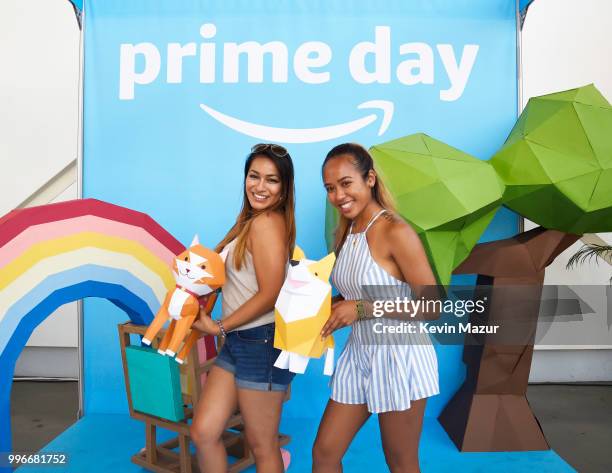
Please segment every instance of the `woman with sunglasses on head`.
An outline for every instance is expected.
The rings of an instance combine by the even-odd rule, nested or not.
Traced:
[[[221,320],[214,321],[203,313],[195,327],[208,334],[225,337],[225,341],[208,376],[195,412],[190,430],[192,439],[197,449],[201,473],[226,473],[228,469],[227,454],[221,438],[229,418],[239,409],[244,420],[246,438],[253,454],[258,471],[275,473],[284,471],[278,438],[278,432],[282,406],[286,391],[294,375],[287,370],[282,370],[272,366],[281,350],[274,349],[274,305],[284,281],[288,260],[295,244],[294,195],[294,172],[291,157],[283,147],[273,144],[259,144],[252,148],[244,166],[244,184],[242,208],[233,226],[217,247],[216,252],[229,247],[226,263],[226,283],[222,289],[223,299]]]
[[[426,398],[439,393],[436,354],[428,338],[420,335],[409,339],[414,343],[406,343],[406,339],[375,335],[374,324],[382,322],[372,318],[373,309],[372,300],[379,298],[372,292],[402,297],[420,296],[426,287],[435,286],[436,282],[419,237],[405,221],[396,215],[391,198],[374,168],[373,161],[367,150],[358,144],[347,143],[335,147],[328,153],[322,168],[323,179],[329,201],[341,214],[336,233],[335,248],[337,259],[332,275],[332,282],[340,293],[332,307],[332,313],[323,330],[323,336],[327,336],[337,329],[352,324],[352,331],[338,362],[331,384],[332,392],[319,427],[313,450],[313,473],[341,472],[343,456],[355,435],[372,413],[377,413],[385,457],[389,470],[394,473],[419,472],[418,449]],[[396,314],[389,314],[384,323],[391,325],[401,323]]]

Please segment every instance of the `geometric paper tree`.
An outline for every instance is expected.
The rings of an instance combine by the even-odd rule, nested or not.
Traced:
[[[327,248],[330,252],[334,250],[335,233],[339,220],[339,215],[337,210],[330,204],[328,199],[326,199],[325,218],[325,236],[326,244]]]
[[[457,274],[471,273],[478,274],[477,284],[523,287],[525,292],[541,291],[545,268],[584,232],[612,231],[612,107],[592,85],[563,92],[532,98],[518,120],[504,146],[491,161],[506,186],[503,204],[542,226],[508,239],[477,245],[467,260],[455,270]],[[524,331],[532,338],[514,346],[495,346],[487,342],[481,347],[464,347],[464,358],[468,374],[464,383],[438,418],[461,451],[530,450],[547,448],[547,443],[531,412],[525,396],[533,351],[533,333],[537,324],[539,300],[531,307],[526,300],[517,315],[530,324]],[[503,302],[498,304],[491,303],[487,316],[490,321],[512,316]],[[518,303],[516,297],[511,305]]]
[[[596,88],[592,85],[557,93],[531,98],[501,150],[490,161],[506,185],[504,205],[546,228],[577,234],[612,231],[612,107]]]
[[[399,214],[410,223],[420,237],[427,253],[438,282],[443,285],[449,284],[452,271],[466,258],[500,207],[504,186],[489,163],[478,159],[424,134],[419,133],[373,146],[370,151],[377,169],[395,200]]]
[[[580,236],[538,227],[511,238],[478,244],[467,259],[455,270],[454,274],[478,274],[476,285],[489,299],[482,314],[471,313],[470,322],[478,324],[483,321],[500,327],[500,336],[484,336],[478,344],[468,344],[464,346],[463,361],[466,366],[466,380],[440,413],[439,421],[450,437],[461,451],[516,451],[549,449],[548,442],[529,405],[526,395],[539,312],[542,288],[546,267],[562,252],[576,241]]]

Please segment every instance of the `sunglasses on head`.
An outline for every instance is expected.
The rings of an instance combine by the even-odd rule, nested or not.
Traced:
[[[257,153],[264,152],[268,150],[277,157],[281,158],[288,155],[288,151],[283,147],[279,145],[275,144],[260,143],[255,145],[251,149],[251,153]]]

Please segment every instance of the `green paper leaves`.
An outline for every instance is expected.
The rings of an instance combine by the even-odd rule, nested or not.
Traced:
[[[577,234],[612,231],[612,107],[593,85],[531,99],[501,150],[490,160],[506,186],[504,205],[546,228]]]
[[[422,240],[438,281],[445,285],[449,284],[452,270],[467,257],[500,206],[504,187],[491,165],[423,134],[416,134],[374,146],[370,149],[376,168],[395,199],[399,214],[412,225]]]

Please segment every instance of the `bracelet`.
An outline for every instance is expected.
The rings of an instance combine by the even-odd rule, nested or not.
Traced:
[[[361,321],[366,319],[366,317],[364,305],[362,300],[358,300],[356,301],[357,321]]]
[[[226,338],[227,334],[225,329],[221,320],[217,320],[215,321],[218,326],[220,330],[220,335],[224,338]]]

